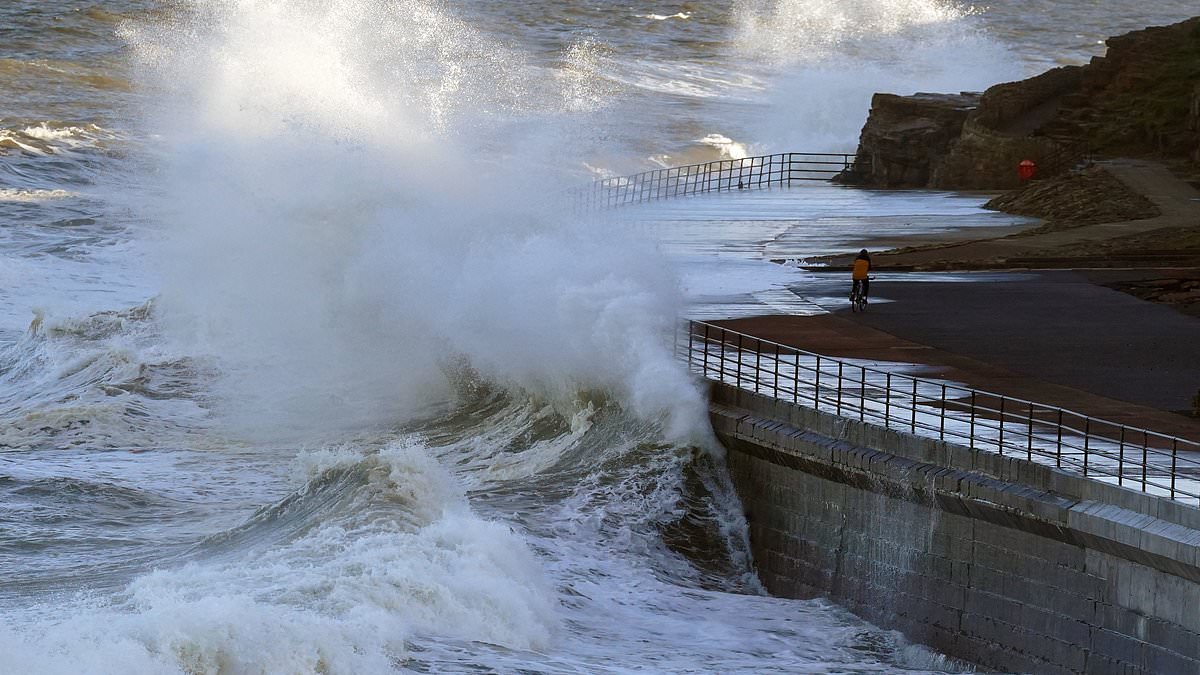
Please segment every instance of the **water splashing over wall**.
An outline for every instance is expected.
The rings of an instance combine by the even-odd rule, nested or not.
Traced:
[[[573,128],[587,117],[551,116],[579,99],[571,83],[525,65],[520,53],[486,40],[434,2],[228,1],[196,2],[167,28],[128,27],[162,106],[154,121],[165,138],[159,217],[169,225],[159,256],[165,277],[162,310],[179,338],[223,365],[226,413],[249,428],[356,426],[384,423],[445,392],[444,360],[463,355],[484,375],[566,401],[586,390],[608,391],[642,416],[673,409],[676,434],[702,427],[701,399],[665,346],[677,311],[676,283],[651,244],[610,229],[603,232],[575,221],[564,206],[546,198],[563,187]]]
[[[983,32],[976,9],[941,0],[889,0],[882,2],[863,0],[745,0],[737,6],[739,48],[771,73],[766,114],[748,123],[755,138],[774,150],[799,149],[811,151],[846,150],[854,146],[874,92],[909,94],[919,91],[946,92],[981,90],[995,83],[1023,76],[1023,66],[1003,45]]]

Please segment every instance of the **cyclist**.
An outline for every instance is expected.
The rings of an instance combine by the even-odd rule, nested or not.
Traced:
[[[853,264],[851,300],[860,292],[864,303],[865,303],[869,293],[869,274],[871,267],[871,259],[867,249],[863,248],[859,253]]]

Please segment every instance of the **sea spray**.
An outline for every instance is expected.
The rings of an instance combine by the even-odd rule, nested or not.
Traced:
[[[754,118],[746,122],[755,143],[774,150],[853,151],[874,92],[896,93],[980,91],[995,83],[1017,78],[1026,73],[1023,64],[1008,48],[984,31],[978,10],[946,0],[738,0],[734,10],[738,26],[736,44],[746,58],[759,62],[767,74],[766,113],[756,109]]]
[[[573,218],[568,204],[551,198],[563,190],[571,155],[571,116],[549,117],[580,95],[543,71],[527,67],[520,55],[479,35],[438,5],[424,2],[226,2],[195,2],[171,30],[128,27],[161,108],[152,121],[163,134],[160,217],[169,229],[159,254],[165,284],[161,306],[175,336],[222,365],[224,416],[246,430],[311,432],[386,424],[449,392],[440,368],[445,359],[463,355],[485,376],[560,400],[590,389],[609,392],[639,416],[669,415],[668,430],[675,437],[703,436],[702,398],[668,348],[680,304],[675,279],[650,242]],[[493,148],[496,137],[508,139],[504,150]]]

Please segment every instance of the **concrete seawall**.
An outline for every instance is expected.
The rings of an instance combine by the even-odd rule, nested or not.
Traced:
[[[1200,509],[1095,481],[1014,457],[1004,457],[822,413],[721,384],[713,384],[711,414],[714,429],[727,448],[729,469],[747,512],[760,577],[773,594],[790,597],[831,596],[860,615],[943,652],[989,668],[1038,673],[1200,673]]]

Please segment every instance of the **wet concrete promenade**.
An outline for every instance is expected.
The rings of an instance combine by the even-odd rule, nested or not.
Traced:
[[[1200,418],[1186,416],[1200,388],[1200,319],[1093,283],[1087,273],[1066,271],[998,272],[879,273],[872,287],[873,302],[864,315],[850,314],[847,300],[849,272],[802,270],[807,258],[928,240],[973,239],[1022,228],[1030,221],[980,209],[987,196],[917,191],[869,191],[817,184],[796,188],[693,196],[619,210],[620,217],[649,227],[667,252],[682,262],[692,318],[718,320],[729,328],[818,353],[865,360],[922,364],[926,375],[952,380],[977,388],[1072,409],[1085,414],[1192,439],[1200,439]]]
[[[978,282],[962,281],[971,275],[954,275],[952,280],[939,281],[937,274],[916,275],[912,281],[899,274],[875,281],[872,290],[876,300],[864,314],[852,314],[844,302],[830,304],[831,314],[807,316],[765,315],[720,323],[735,330],[822,354],[858,359],[925,364],[936,369],[926,374],[959,381],[972,387],[1068,408],[1084,414],[1193,439],[1200,438],[1200,419],[1186,416],[1200,387],[1200,319],[1090,282],[1082,272],[1047,272],[980,275]]]

